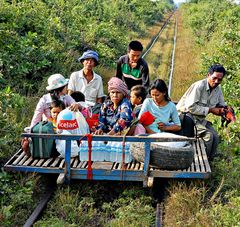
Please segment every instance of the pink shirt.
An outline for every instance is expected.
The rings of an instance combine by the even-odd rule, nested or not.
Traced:
[[[40,99],[36,107],[31,123],[30,127],[32,128],[35,125],[42,120],[43,115],[47,118],[51,118],[50,107],[52,100],[51,96],[48,92],[48,94],[43,95]],[[66,94],[63,98],[63,101],[66,107],[70,106],[73,103],[75,103],[75,101],[71,96],[67,95]]]

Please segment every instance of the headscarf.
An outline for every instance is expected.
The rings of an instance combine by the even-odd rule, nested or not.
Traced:
[[[126,84],[120,79],[116,77],[113,77],[109,80],[108,85],[108,92],[110,92],[114,89],[115,89],[124,94],[124,96],[127,96],[128,94],[128,88]]]

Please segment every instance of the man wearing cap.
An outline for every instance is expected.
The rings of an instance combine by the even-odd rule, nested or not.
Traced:
[[[97,65],[99,60],[97,52],[91,50],[87,50],[78,60],[83,64],[83,68],[79,71],[74,72],[71,74],[68,86],[68,93],[70,96],[72,92],[78,91],[82,92],[85,96],[85,101],[91,106],[93,106],[98,103],[102,103],[102,98],[104,97],[103,86],[102,77],[97,74],[93,71],[93,68]]]
[[[142,52],[143,48],[142,44],[138,41],[131,41],[128,46],[128,54],[125,55],[120,57],[117,63],[117,68],[116,77],[117,77],[122,80],[127,84],[129,91],[132,87],[136,85],[143,85],[147,90],[149,87],[150,80],[149,75],[149,70],[147,62],[141,57]]]

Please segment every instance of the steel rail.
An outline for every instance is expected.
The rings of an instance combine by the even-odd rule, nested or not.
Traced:
[[[175,29],[173,43],[172,55],[171,60],[171,66],[169,78],[168,89],[168,93],[170,97],[171,95],[172,85],[172,81],[174,69],[175,52],[176,47],[177,35],[177,26],[178,24],[177,17],[174,18],[176,18],[175,21],[176,19],[175,25]]]
[[[148,48],[144,53],[142,56],[143,59],[149,52],[155,44],[155,43],[158,39],[160,35],[163,31],[169,22],[171,18],[174,14],[174,11],[164,23],[162,27],[161,26],[160,30],[154,39],[151,43],[151,44]]]

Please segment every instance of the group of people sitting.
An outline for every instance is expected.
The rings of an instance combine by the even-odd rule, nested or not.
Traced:
[[[208,156],[211,160],[216,152],[218,141],[218,137],[210,122],[206,121],[205,118],[209,112],[216,115],[221,115],[224,110],[225,104],[221,89],[218,85],[220,84],[226,72],[223,66],[217,64],[210,67],[207,78],[193,84],[186,92],[180,100],[177,106],[172,102],[168,94],[168,89],[166,83],[161,79],[156,79],[150,84],[148,65],[141,56],[143,48],[139,41],[131,41],[128,47],[128,53],[120,58],[117,64],[116,76],[112,77],[108,82],[108,96],[104,96],[102,77],[95,73],[93,69],[99,62],[98,54],[94,51],[88,49],[79,59],[84,68],[79,71],[72,73],[69,80],[65,78],[60,74],[51,75],[48,79],[47,93],[39,100],[31,122],[31,128],[44,118],[56,125],[57,117],[58,113],[65,108],[69,108],[70,110],[83,112],[90,108],[93,113],[99,114],[98,123],[97,127],[92,129],[92,133],[99,135],[105,134],[112,135],[136,135],[145,133],[150,134],[161,132],[169,132],[181,134],[182,130],[180,118],[181,113],[189,113],[191,119],[198,128],[196,134],[204,138],[206,142]],[[153,121],[147,125],[137,121],[146,111],[153,117]],[[132,122],[137,122],[134,126]]]

